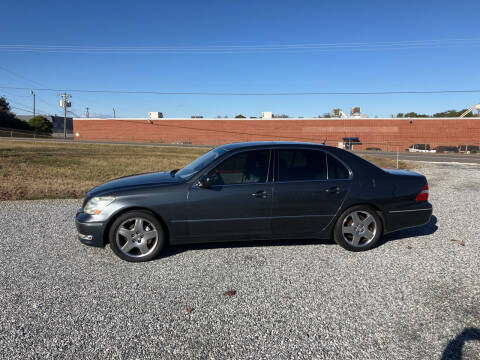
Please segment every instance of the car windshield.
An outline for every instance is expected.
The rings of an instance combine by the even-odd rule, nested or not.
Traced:
[[[201,156],[185,167],[174,174],[180,176],[183,180],[188,180],[204,168],[213,161],[228,151],[222,148],[215,148]]]

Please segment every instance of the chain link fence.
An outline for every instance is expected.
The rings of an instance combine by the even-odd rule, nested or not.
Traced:
[[[41,138],[46,139],[53,138],[51,134],[32,131],[6,128],[1,128],[0,126],[0,137],[21,138],[34,138],[32,139]]]

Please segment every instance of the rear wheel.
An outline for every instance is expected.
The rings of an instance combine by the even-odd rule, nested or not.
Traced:
[[[374,209],[366,205],[358,205],[350,208],[343,212],[337,221],[334,231],[334,239],[336,243],[348,250],[353,251],[364,251],[373,248],[377,243],[382,234],[382,222]]]
[[[161,223],[149,212],[141,210],[128,212],[119,216],[112,225],[109,234],[110,246],[115,254],[124,260],[132,262],[141,262],[150,260],[156,257],[162,249],[165,242],[164,237],[164,233]]]

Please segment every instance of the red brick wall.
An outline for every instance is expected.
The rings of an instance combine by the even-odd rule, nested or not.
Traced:
[[[398,147],[402,150],[414,143],[426,143],[432,146],[443,145],[478,144],[480,140],[480,118],[446,119],[416,119],[277,119],[273,120],[251,119],[166,119],[149,121],[142,119],[73,119],[74,133],[78,133],[77,140],[96,140],[171,143],[176,142],[190,142],[194,144],[218,145],[231,142],[265,140],[285,140],[322,142],[326,139],[328,144],[336,144],[344,137],[359,137],[363,144],[360,148],[373,147],[387,148],[387,142],[390,150]]]

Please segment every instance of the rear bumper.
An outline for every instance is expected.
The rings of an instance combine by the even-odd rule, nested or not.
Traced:
[[[395,231],[408,228],[420,226],[429,223],[432,215],[433,211],[432,205],[428,202],[422,202],[408,208],[404,209],[397,209],[388,211],[384,214],[386,219],[387,224],[386,228],[384,232],[386,234]]]
[[[91,221],[90,216],[80,211],[77,213],[75,222],[78,233],[78,238],[80,242],[84,244],[89,246],[104,247],[105,245],[104,237],[105,229],[105,223],[101,222]]]

